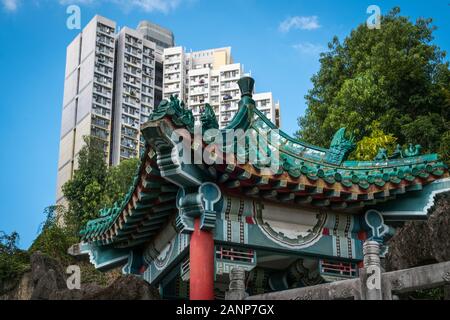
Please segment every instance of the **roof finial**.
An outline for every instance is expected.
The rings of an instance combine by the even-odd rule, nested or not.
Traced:
[[[241,78],[237,82],[241,92],[241,97],[247,96],[251,98],[253,93],[255,81],[253,78],[246,76]]]

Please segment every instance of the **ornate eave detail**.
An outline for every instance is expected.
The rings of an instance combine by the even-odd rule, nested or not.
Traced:
[[[239,110],[226,129],[218,130],[218,125],[212,108],[207,104],[201,119],[203,129],[213,129],[219,135],[226,136],[228,131],[237,129],[250,130],[260,137],[275,134],[281,143],[276,148],[268,143],[269,148],[276,149],[279,155],[276,171],[268,175],[265,170],[268,165],[259,163],[209,164],[187,164],[177,151],[173,131],[180,128],[183,136],[196,140],[193,114],[175,96],[160,103],[142,129],[147,145],[146,150],[141,159],[141,164],[126,196],[112,208],[102,210],[100,218],[90,221],[82,232],[83,240],[98,245],[113,245],[119,247],[131,247],[148,241],[172,217],[176,228],[190,230],[193,218],[186,214],[174,219],[176,213],[184,210],[181,199],[192,193],[197,193],[202,184],[209,181],[217,184],[223,194],[259,198],[274,202],[285,203],[298,207],[313,207],[347,211],[393,200],[399,195],[420,190],[429,183],[448,176],[448,170],[437,154],[417,155],[412,148],[403,158],[390,159],[383,157],[373,161],[349,161],[345,160],[353,145],[353,139],[345,138],[345,129],[338,130],[328,150],[292,138],[280,131],[257,109],[251,95],[253,85],[251,80],[240,81],[243,96],[239,104]],[[232,157],[237,158],[247,153],[249,149],[240,149],[231,143],[214,155],[216,159],[226,159],[227,151],[233,150]],[[213,218],[206,211],[203,202],[197,199],[197,208],[206,228],[213,227]],[[214,139],[209,137],[192,146],[192,150],[208,147]]]

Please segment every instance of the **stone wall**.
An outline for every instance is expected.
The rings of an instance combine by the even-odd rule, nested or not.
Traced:
[[[31,257],[31,271],[25,274],[13,285],[8,284],[3,286],[5,288],[10,286],[10,290],[0,296],[0,300],[152,300],[159,299],[159,292],[140,277],[129,275],[123,275],[118,277],[109,286],[103,286],[93,283],[81,284],[81,290],[70,290],[67,288],[66,281],[67,276],[59,262],[53,259],[39,253],[34,253]]]
[[[401,229],[400,227],[395,235],[389,242],[389,250],[386,259],[386,269],[387,271],[404,269],[417,266],[446,261],[450,261],[450,192],[437,195],[435,204],[427,221],[421,221],[407,222]]]

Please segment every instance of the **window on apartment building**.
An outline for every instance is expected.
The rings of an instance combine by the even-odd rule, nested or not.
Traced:
[[[155,62],[155,71],[156,69],[155,84],[157,86],[162,87],[163,83],[163,79],[161,75],[163,74],[163,64],[159,62]]]

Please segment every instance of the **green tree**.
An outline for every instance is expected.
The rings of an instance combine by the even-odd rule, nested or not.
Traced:
[[[450,78],[449,63],[444,61],[445,53],[432,43],[435,27],[431,26],[432,19],[419,19],[413,24],[407,17],[399,16],[400,9],[395,8],[387,15],[382,17],[380,29],[369,30],[364,23],[360,25],[341,43],[336,36],[329,45],[329,51],[321,54],[319,72],[312,77],[313,87],[306,96],[307,108],[305,116],[299,118],[299,130],[296,136],[307,141],[327,148],[334,133],[341,127],[346,127],[355,134],[357,141],[371,136],[374,122],[379,122],[379,130],[398,139],[398,143],[404,145],[408,143],[421,143],[425,151],[438,151],[443,145],[444,132],[450,131]]]
[[[65,223],[72,225],[77,230],[89,220],[97,217],[97,212],[108,203],[105,194],[105,184],[107,177],[107,166],[104,159],[103,143],[94,137],[85,137],[85,144],[81,149],[78,156],[78,167],[75,171],[72,179],[63,185],[63,193],[68,202],[68,211],[65,216]]]
[[[108,200],[109,205],[111,205],[116,201],[123,198],[128,191],[136,174],[140,162],[138,158],[132,158],[121,161],[119,165],[109,168],[105,184],[105,195]]]
[[[70,246],[78,242],[77,230],[73,230],[73,225],[67,224],[63,225],[58,223],[58,218],[67,213],[63,206],[50,206],[43,211],[46,216],[46,220],[42,223],[40,232],[28,251],[31,253],[38,251],[50,257],[55,258],[64,263],[71,261],[73,258],[68,255],[67,250]]]
[[[374,159],[378,152],[378,150],[382,148],[386,150],[388,154],[392,154],[395,149],[396,144],[397,140],[392,134],[385,134],[379,127],[379,123],[375,121],[369,130],[371,132],[369,136],[364,136],[361,140],[357,142],[356,150],[349,156],[357,160],[365,160],[369,161]]]
[[[17,232],[12,232],[10,235],[0,230],[0,284],[4,281],[12,281],[25,272],[29,269],[29,254],[25,251],[20,250],[17,245],[19,240],[19,236]]]
[[[136,173],[137,168],[140,161],[136,158],[121,161],[120,164],[114,167],[108,167],[105,162],[102,142],[93,137],[85,137],[85,143],[78,156],[78,168],[75,170],[73,178],[63,186],[63,193],[68,203],[68,211],[63,213],[65,225],[76,232],[90,220],[98,217],[99,210],[105,207],[112,206],[114,202],[119,200],[125,195],[129,188]]]

